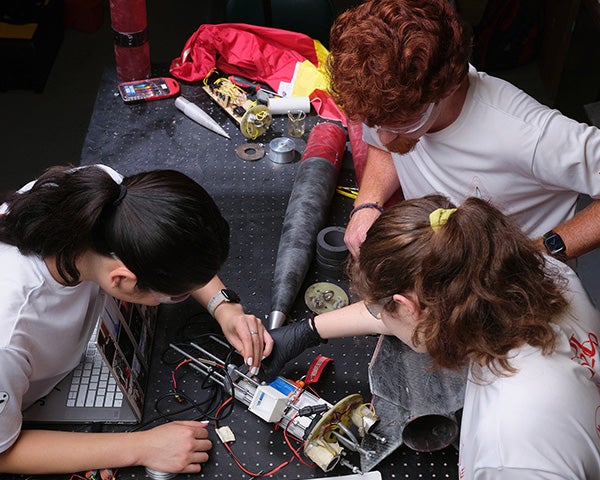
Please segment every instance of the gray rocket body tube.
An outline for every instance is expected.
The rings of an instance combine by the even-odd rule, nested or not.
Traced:
[[[340,126],[330,123],[323,123],[315,126],[311,132],[292,190],[284,218],[277,256],[272,287],[271,311],[268,321],[268,329],[280,327],[284,322],[303,282],[314,255],[317,236],[327,217],[330,204],[334,194],[346,140],[346,133]]]
[[[416,451],[427,452],[439,450],[455,443],[459,434],[459,424],[455,414],[463,407],[466,382],[466,372],[457,372],[444,369],[432,369],[431,358],[428,354],[415,352],[398,338],[391,336],[381,336],[369,365],[369,377],[370,389],[373,394],[372,402],[380,421],[372,430],[387,440],[385,444],[375,441],[370,435],[364,438],[362,446],[365,451],[371,451],[371,456],[361,455],[361,466],[364,471],[369,471],[382,460],[403,444]]]

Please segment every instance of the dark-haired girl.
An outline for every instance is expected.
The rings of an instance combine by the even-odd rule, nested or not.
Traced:
[[[86,324],[86,311],[101,290],[123,301],[149,305],[175,302],[193,296],[213,314],[229,341],[244,357],[252,372],[257,371],[261,359],[270,353],[273,342],[258,318],[245,313],[241,305],[221,292],[226,288],[217,275],[229,252],[229,227],[213,200],[200,185],[182,173],[168,170],[151,171],[124,177],[104,165],[75,168],[54,167],[10,197],[0,211],[0,472],[37,474],[74,472],[102,468],[141,465],[163,472],[199,472],[211,446],[204,423],[193,421],[175,421],[144,431],[125,433],[82,433],[21,429],[22,410],[48,393],[56,383],[78,364],[94,325]]]

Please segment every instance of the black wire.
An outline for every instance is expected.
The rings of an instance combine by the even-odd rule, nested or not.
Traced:
[[[209,371],[206,375],[196,370],[192,370],[191,374],[204,376],[199,388],[206,391],[210,394],[208,399],[200,403],[194,402],[178,388],[176,392],[171,392],[168,396],[179,397],[191,402],[201,413],[203,419],[215,420],[214,413],[224,401],[223,398],[234,397],[234,383],[225,366],[215,365],[210,367]],[[234,410],[233,401],[231,403],[220,416],[220,418],[227,418]],[[215,379],[214,375],[217,371],[221,374],[226,386],[219,385],[221,379]],[[160,412],[158,404],[155,404],[155,409]],[[178,365],[183,359],[178,358]],[[178,347],[187,346],[179,344]],[[186,364],[181,365],[183,368]]]
[[[157,398],[154,405],[154,410],[160,414],[137,429],[160,420],[165,419],[171,420],[175,417],[183,413],[195,410],[198,414],[198,419],[216,420],[215,413],[228,397],[232,397],[232,401],[219,413],[219,419],[225,419],[234,412],[235,388],[234,383],[227,369],[227,365],[231,364],[236,351],[233,347],[229,346],[224,356],[225,360],[223,366],[217,365],[211,366],[208,374],[193,369],[191,374],[204,376],[199,386],[208,396],[205,400],[198,402],[189,397],[185,392],[178,388]],[[188,343],[193,342],[203,346],[210,342],[210,337],[216,337],[223,340],[223,343],[228,344],[226,336],[216,333],[204,333],[192,336],[187,330],[194,326],[205,327],[208,331],[220,326],[208,313],[201,312],[190,316],[178,331],[178,337],[187,339],[185,343],[178,342],[173,344],[193,357],[197,356],[197,350]],[[171,367],[186,366],[180,363],[187,358],[169,346],[163,352],[161,356],[162,363]],[[162,404],[167,398],[179,403],[188,402],[188,406],[172,412],[164,412]],[[222,379],[213,378],[216,372],[221,373]],[[214,342],[221,349],[226,347],[218,342]],[[175,369],[172,375],[176,375],[179,370]],[[225,382],[225,387],[219,384]]]

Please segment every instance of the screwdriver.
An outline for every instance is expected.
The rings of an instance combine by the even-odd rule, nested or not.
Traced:
[[[241,76],[232,75],[227,78],[232,82],[232,83],[252,93],[256,93],[260,90],[270,95],[280,97],[277,93],[272,91],[265,88],[259,83]]]

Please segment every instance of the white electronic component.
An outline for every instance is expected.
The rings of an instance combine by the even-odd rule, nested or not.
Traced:
[[[328,473],[338,465],[343,465],[356,474],[361,472],[359,468],[351,463],[345,456],[348,450],[370,458],[376,451],[363,449],[361,439],[367,435],[373,436],[376,441],[382,444],[386,443],[386,439],[370,431],[379,419],[371,404],[364,402],[360,394],[351,394],[333,405],[286,378],[277,377],[268,384],[261,384],[241,371],[233,364],[227,365],[227,377],[175,345],[170,343],[170,347],[190,360],[190,365],[199,372],[203,373],[242,403],[248,406],[248,410],[265,421],[278,424],[279,428],[303,443],[303,453],[322,470]],[[203,347],[191,342],[190,346],[205,356],[223,365],[226,361],[218,358]],[[224,443],[230,443],[233,436],[232,432],[219,431],[219,435]],[[211,335],[211,340],[222,346],[229,346],[224,341]],[[364,476],[364,480],[381,480],[370,472]],[[348,480],[359,477],[350,474]],[[357,430],[358,437],[351,430]],[[334,477],[341,480],[347,477]]]
[[[223,443],[230,443],[235,441],[235,436],[232,430],[228,426],[224,426],[216,429],[216,432],[220,439]]]
[[[309,97],[304,97],[273,97],[268,99],[267,106],[273,115],[281,114],[286,115],[291,110],[299,110],[309,114],[311,105]]]
[[[274,388],[268,385],[260,385],[256,388],[256,392],[248,409],[255,414],[267,422],[274,423],[278,422],[282,419],[288,403],[288,397]]]

